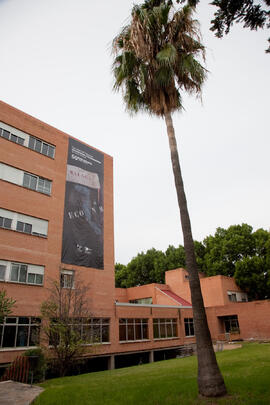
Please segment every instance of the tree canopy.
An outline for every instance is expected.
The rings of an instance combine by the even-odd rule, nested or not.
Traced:
[[[197,59],[204,54],[204,47],[201,43],[197,21],[192,18],[193,8],[186,6],[178,10],[173,10],[172,1],[164,0],[145,0],[142,5],[135,5],[132,10],[131,22],[121,30],[113,42],[113,49],[115,56],[113,65],[114,83],[114,88],[117,92],[122,88],[124,101],[129,112],[134,113],[142,110],[158,116],[164,116],[169,113],[182,109],[181,96],[180,92],[185,91],[191,94],[199,94],[207,72]]]
[[[263,229],[253,230],[252,226],[245,224],[240,225],[232,225],[226,229],[222,228],[217,228],[215,234],[207,236],[202,242],[194,242],[198,267],[206,276],[223,275],[236,278],[235,280],[239,287],[248,293],[250,299],[261,299],[270,298],[270,233]],[[165,271],[186,266],[184,247],[180,245],[177,248],[173,246],[169,246],[165,252],[152,248],[146,252],[141,252],[126,265],[116,264],[115,268],[116,272],[116,287],[128,287],[152,283],[164,283],[165,279]]]
[[[243,23],[244,28],[248,28],[251,30],[256,30],[259,28],[270,28],[270,0],[213,0],[210,4],[216,7],[217,9],[214,13],[214,17],[211,23],[212,25],[210,29],[214,32],[216,36],[220,38],[225,34],[229,33],[233,23]],[[200,0],[177,0],[177,3],[187,3],[193,6],[196,6]],[[270,44],[265,52],[270,53]],[[267,41],[270,42],[270,37]]]

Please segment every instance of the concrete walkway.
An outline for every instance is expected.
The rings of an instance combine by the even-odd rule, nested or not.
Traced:
[[[221,342],[214,345],[213,345],[215,353],[216,352],[226,350],[231,350],[235,349],[242,348],[242,344],[232,342],[230,343]]]
[[[44,389],[40,387],[34,385],[31,387],[30,385],[16,382],[10,380],[8,381],[0,382],[0,405],[29,405]]]

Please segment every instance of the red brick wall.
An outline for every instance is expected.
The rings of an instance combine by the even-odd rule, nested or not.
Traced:
[[[207,317],[211,333],[213,339],[218,339],[220,334],[224,333],[220,319],[222,317],[232,315],[237,315],[239,324],[240,332],[239,338],[246,340],[251,339],[270,339],[270,300],[259,301],[232,303],[224,306],[208,308],[206,309],[207,313]],[[233,335],[230,336],[233,340]]]
[[[0,259],[40,265],[45,265],[44,283],[43,287],[4,282],[0,282],[0,288],[6,289],[8,295],[17,300],[13,315],[35,316],[39,315],[40,306],[48,294],[47,288],[51,285],[49,280],[59,278],[59,268],[74,269],[81,280],[90,285],[89,296],[91,304],[91,313],[95,316],[114,318],[114,238],[113,205],[113,159],[108,155],[104,154],[104,270],[61,264],[62,235],[66,176],[66,166],[69,136],[62,132],[0,101],[0,121],[29,134],[35,136],[56,146],[55,159],[51,159],[26,147],[18,145],[0,137],[0,161],[9,165],[52,180],[52,194],[49,196],[0,180],[0,207],[9,210],[44,219],[49,221],[48,232],[48,238],[42,238],[10,230],[0,229]]]
[[[241,292],[241,290],[236,284],[233,278],[228,277],[219,275],[211,277],[204,277],[201,273],[200,276],[201,288],[205,307],[208,307],[228,304],[229,302],[227,291],[236,291]],[[165,273],[165,280],[173,292],[191,303],[191,297],[188,279],[184,276],[188,274],[185,269],[179,268],[181,269],[170,270]]]

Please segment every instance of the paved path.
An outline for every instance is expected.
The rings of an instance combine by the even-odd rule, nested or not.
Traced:
[[[242,348],[242,344],[234,343],[230,343],[220,342],[222,343],[213,345],[214,347],[215,352],[220,351],[227,350],[231,350],[235,349]]]
[[[29,405],[44,389],[40,387],[34,385],[31,387],[30,385],[16,382],[10,380],[8,381],[0,382],[0,405]]]

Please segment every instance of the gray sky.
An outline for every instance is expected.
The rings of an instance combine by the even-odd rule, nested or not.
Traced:
[[[129,0],[0,0],[0,44],[1,54],[0,77],[0,98],[15,107],[113,156],[114,160],[115,240],[115,251],[116,261],[126,264],[135,254],[153,247],[164,250],[171,244],[177,246],[183,242],[165,125],[162,120],[141,114],[131,118],[125,111],[121,95],[112,93],[112,84],[110,43],[128,17],[134,2]],[[256,229],[262,227],[268,230],[270,226],[269,216],[270,198],[269,176],[270,168],[269,152],[270,148],[269,126],[270,56],[264,53],[270,31],[252,32],[235,27],[228,36],[219,41],[209,30],[210,22],[215,8],[202,1],[197,16],[202,25],[203,41],[207,48],[207,67],[210,73],[203,91],[203,102],[184,96],[185,112],[173,116],[193,230],[194,239],[200,240],[213,233],[218,226],[224,227],[244,222],[252,225]]]

